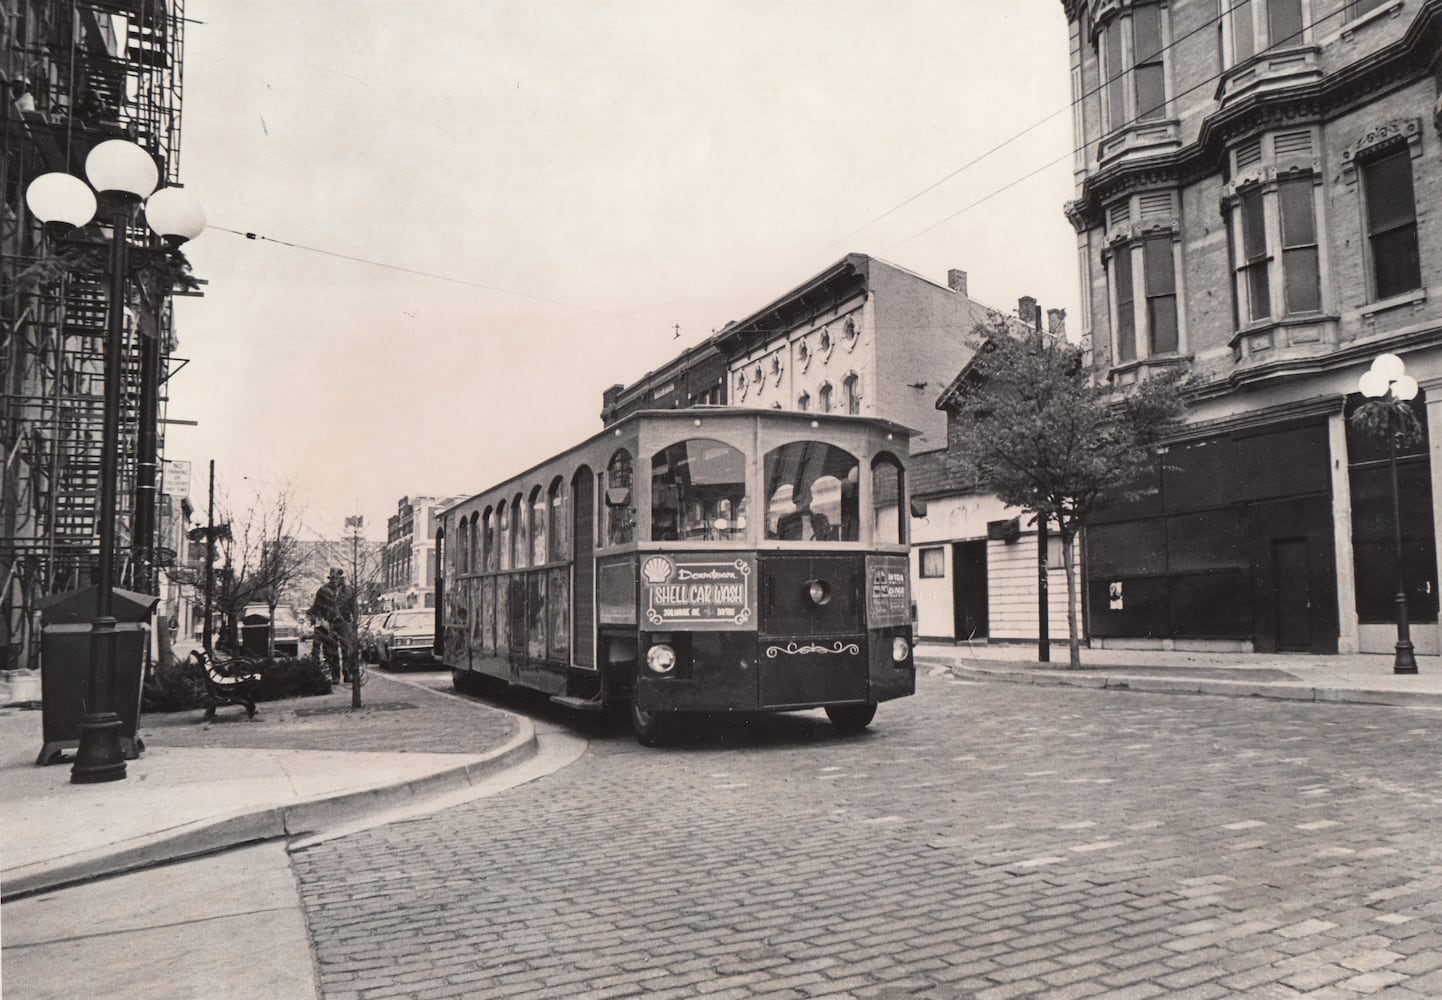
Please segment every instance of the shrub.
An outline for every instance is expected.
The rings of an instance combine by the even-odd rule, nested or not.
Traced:
[[[256,701],[274,701],[288,698],[330,694],[332,686],[328,670],[311,657],[279,657],[263,659],[255,665],[263,677],[253,693]]]
[[[209,704],[208,694],[195,660],[189,656],[172,658],[153,667],[145,681],[142,693],[142,712],[172,712],[203,708]],[[328,671],[312,658],[279,657],[245,661],[247,668],[261,674],[261,680],[254,689],[252,695],[256,701],[277,701],[289,698],[330,694],[332,687]]]
[[[172,712],[203,707],[207,704],[206,689],[193,659],[170,657],[152,667],[145,679],[142,691],[142,712]]]

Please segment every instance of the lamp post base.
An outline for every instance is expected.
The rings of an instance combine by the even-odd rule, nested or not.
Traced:
[[[113,712],[86,716],[79,725],[79,744],[71,773],[71,784],[100,783],[126,779],[127,767],[121,741],[122,722],[118,715]]]
[[[1394,667],[1394,674],[1415,674],[1419,672],[1415,657],[1413,644],[1409,641],[1399,641],[1395,646]]]

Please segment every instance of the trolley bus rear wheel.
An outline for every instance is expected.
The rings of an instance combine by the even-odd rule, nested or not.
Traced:
[[[630,715],[633,732],[637,740],[642,746],[657,747],[663,744],[667,736],[669,718],[666,713],[645,711],[639,707],[633,699],[630,703]]]
[[[842,732],[857,732],[866,728],[873,720],[877,707],[876,703],[826,706],[825,712],[835,728]]]

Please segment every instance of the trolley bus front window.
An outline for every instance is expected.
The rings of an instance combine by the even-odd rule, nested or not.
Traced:
[[[747,505],[745,457],[741,451],[722,442],[710,439],[694,439],[670,445],[652,457],[651,511],[652,541],[681,540],[715,541],[745,538]]]
[[[842,542],[859,541],[859,462],[854,456],[842,449],[822,442],[802,441],[784,445],[768,453],[765,460],[766,538],[772,540]]]

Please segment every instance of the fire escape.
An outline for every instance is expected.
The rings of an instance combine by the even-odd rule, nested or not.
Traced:
[[[4,202],[0,222],[0,458],[4,461],[0,523],[0,669],[33,666],[38,647],[38,598],[89,584],[98,560],[105,334],[109,303],[103,254],[87,253],[84,232],[47,241],[23,204],[30,179],[60,169],[84,177],[84,160],[94,145],[111,138],[128,138],[154,153],[164,180],[178,179],[184,0],[14,0],[0,11],[0,74],[5,85],[0,173]],[[148,305],[132,291],[124,333],[116,561],[123,585],[143,586],[132,561],[137,448],[142,434],[142,354],[160,351],[160,402],[150,418],[160,451],[165,382],[173,341],[169,296]]]

